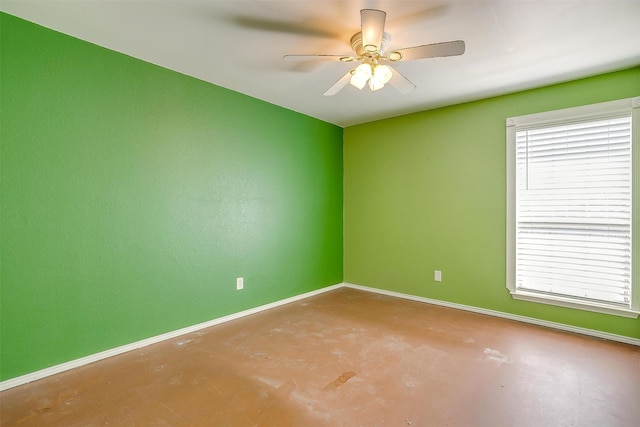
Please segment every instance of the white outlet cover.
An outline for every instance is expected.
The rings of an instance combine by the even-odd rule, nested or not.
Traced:
[[[442,280],[442,275],[441,271],[436,271],[438,270],[434,271],[434,281],[441,282]]]
[[[240,277],[236,279],[236,286],[237,290],[239,290],[243,289],[243,279],[244,278]]]

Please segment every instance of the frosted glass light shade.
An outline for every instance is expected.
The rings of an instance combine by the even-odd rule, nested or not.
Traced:
[[[365,82],[372,76],[373,72],[371,65],[367,63],[361,63],[355,70],[355,75],[360,79],[364,80]]]
[[[392,72],[390,67],[386,65],[379,65],[377,66],[376,66],[373,74],[373,78],[380,81],[384,84],[388,83],[392,76]]]
[[[373,72],[370,64],[366,63],[362,63],[352,72],[352,76],[350,82],[350,84],[359,89],[362,89],[371,77]]]
[[[371,90],[372,91],[376,91],[383,88],[384,87],[384,83],[382,83],[382,81],[372,78],[369,81],[369,87]]]
[[[355,74],[353,74],[350,80],[350,84],[359,89],[361,89],[365,86],[366,82],[366,79],[362,79],[360,78]]]

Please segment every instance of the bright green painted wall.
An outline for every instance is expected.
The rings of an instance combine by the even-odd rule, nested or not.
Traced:
[[[631,337],[640,338],[640,320],[623,318],[512,300],[505,286],[506,193],[505,172],[505,119],[509,117],[640,95],[640,67],[629,70],[500,97],[345,128],[344,145],[344,228],[344,278],[347,282],[552,321]],[[442,270],[443,280],[440,284],[433,281],[433,270]]]
[[[2,14],[1,18],[1,271],[0,275],[1,343],[1,379],[6,379],[117,346],[330,285],[342,282],[342,129],[338,127],[169,71]],[[245,277],[245,291],[235,291],[235,277]]]

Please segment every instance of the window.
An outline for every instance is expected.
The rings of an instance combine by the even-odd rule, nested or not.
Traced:
[[[507,286],[514,298],[637,318],[640,310],[640,288],[638,271],[640,199],[640,97],[511,118],[507,119],[507,239]]]

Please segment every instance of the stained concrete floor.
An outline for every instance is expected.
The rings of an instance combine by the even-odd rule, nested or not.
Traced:
[[[640,426],[640,347],[616,343],[487,316],[343,288],[164,342],[5,391],[1,395],[1,426],[456,426]]]

